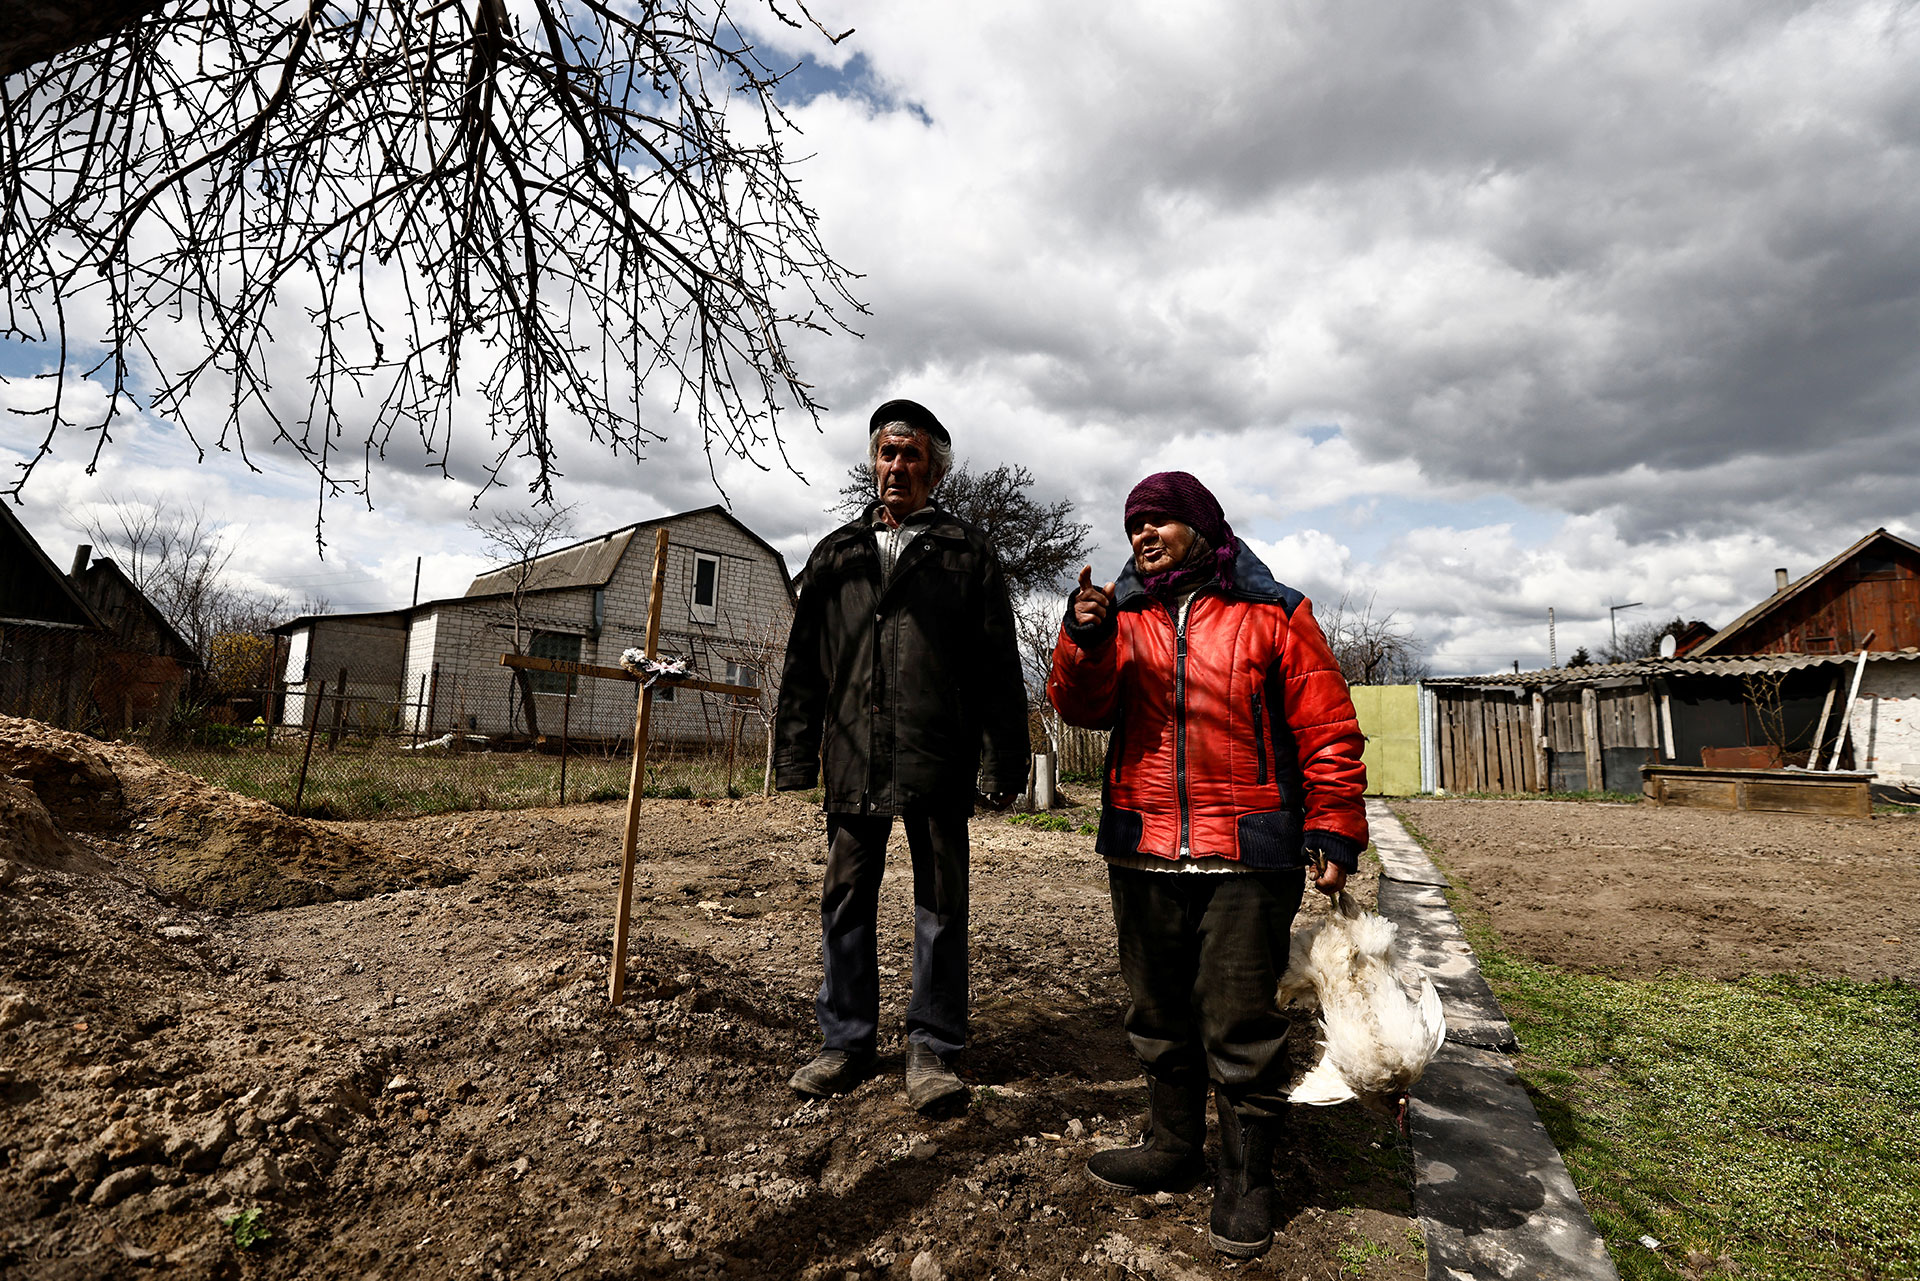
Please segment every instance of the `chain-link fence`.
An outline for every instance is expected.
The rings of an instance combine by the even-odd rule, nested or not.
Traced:
[[[30,718],[63,728],[100,735],[147,734],[156,726],[164,728],[179,705],[194,675],[192,667],[174,659],[129,649],[92,630],[76,626],[8,621],[0,624],[0,714]]]
[[[290,682],[274,678],[285,656],[272,648],[256,662],[215,664],[209,672],[99,649],[77,630],[9,627],[0,636],[0,712],[139,744],[161,761],[231,790],[313,817],[358,818],[622,799],[628,794],[637,688],[632,682],[497,668],[459,671],[436,668],[408,683],[383,670],[345,666]],[[762,788],[767,747],[766,720],[753,703],[693,691],[657,689],[649,737],[645,795],[682,796],[758,793]]]
[[[450,672],[437,668],[417,679],[414,692],[340,668],[334,674],[252,692],[274,711],[249,722],[208,712],[231,727],[223,733],[203,730],[187,743],[156,748],[157,755],[232,790],[262,797],[297,813],[337,817],[406,814],[617,799],[628,795],[637,686],[623,681],[512,671]],[[646,793],[666,796],[718,795],[760,790],[764,771],[765,726],[757,709],[713,696],[676,689],[671,698],[681,715],[654,716],[649,739]],[[687,715],[695,701],[705,704],[699,715]]]

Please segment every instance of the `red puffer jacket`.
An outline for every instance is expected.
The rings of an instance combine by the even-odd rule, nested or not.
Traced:
[[[1072,724],[1111,730],[1097,849],[1103,854],[1218,855],[1261,869],[1302,867],[1314,851],[1352,872],[1368,840],[1362,741],[1349,691],[1304,595],[1275,581],[1263,563],[1242,545],[1226,592],[1212,586],[1194,595],[1182,628],[1165,606],[1147,594],[1130,563],[1116,586],[1116,609],[1101,628],[1079,629],[1069,616],[1054,650],[1049,701]]]

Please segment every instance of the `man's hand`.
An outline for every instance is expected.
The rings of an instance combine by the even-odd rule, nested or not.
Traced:
[[[1072,613],[1076,625],[1084,627],[1098,626],[1105,621],[1112,609],[1114,583],[1110,582],[1101,587],[1093,586],[1091,566],[1083,566],[1072,600]]]
[[[1006,792],[990,794],[976,791],[975,803],[995,811],[1005,811],[1022,794]]]

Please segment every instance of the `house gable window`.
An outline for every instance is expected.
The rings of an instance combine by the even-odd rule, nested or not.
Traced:
[[[708,624],[716,624],[719,581],[720,557],[713,554],[696,552],[694,556],[690,614],[692,621]]]
[[[579,662],[581,653],[581,637],[575,634],[536,632],[530,641],[529,654],[534,657]],[[558,672],[528,671],[532,690],[540,694],[562,694],[573,692],[574,676]]]
[[[1889,556],[1871,554],[1863,554],[1854,561],[1853,576],[1857,579],[1879,579],[1898,577],[1898,563]]]

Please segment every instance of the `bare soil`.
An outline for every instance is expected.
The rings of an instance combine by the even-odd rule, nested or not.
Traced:
[[[623,814],[620,804],[371,823],[306,823],[203,786],[126,749],[9,721],[0,730],[0,970],[0,1274],[25,1278],[172,1276],[982,1277],[1423,1277],[1405,1155],[1392,1131],[1355,1108],[1311,1110],[1279,1164],[1279,1240],[1265,1259],[1236,1266],[1206,1247],[1207,1192],[1135,1199],[1096,1190],[1081,1168],[1091,1150],[1132,1140],[1145,1090],[1125,1040],[1104,871],[1085,834],[1036,831],[986,816],[973,823],[973,1040],[962,1071],[977,1088],[965,1112],[930,1120],[905,1105],[899,1040],[911,951],[910,876],[897,860],[882,898],[885,1028],[881,1075],[840,1100],[803,1101],[784,1082],[817,1044],[810,1003],[819,978],[816,900],[825,847],[821,815],[794,799],[644,803],[627,1003],[607,1005],[611,909]],[[271,1236],[242,1251],[225,1222],[245,1208]]]
[[[1459,879],[1507,948],[1538,962],[1635,978],[1672,970],[1726,979],[1750,973],[1800,973],[1920,982],[1920,818],[1909,814],[1850,819],[1579,802],[1412,800],[1394,803],[1395,811],[1428,843],[1440,865]]]

